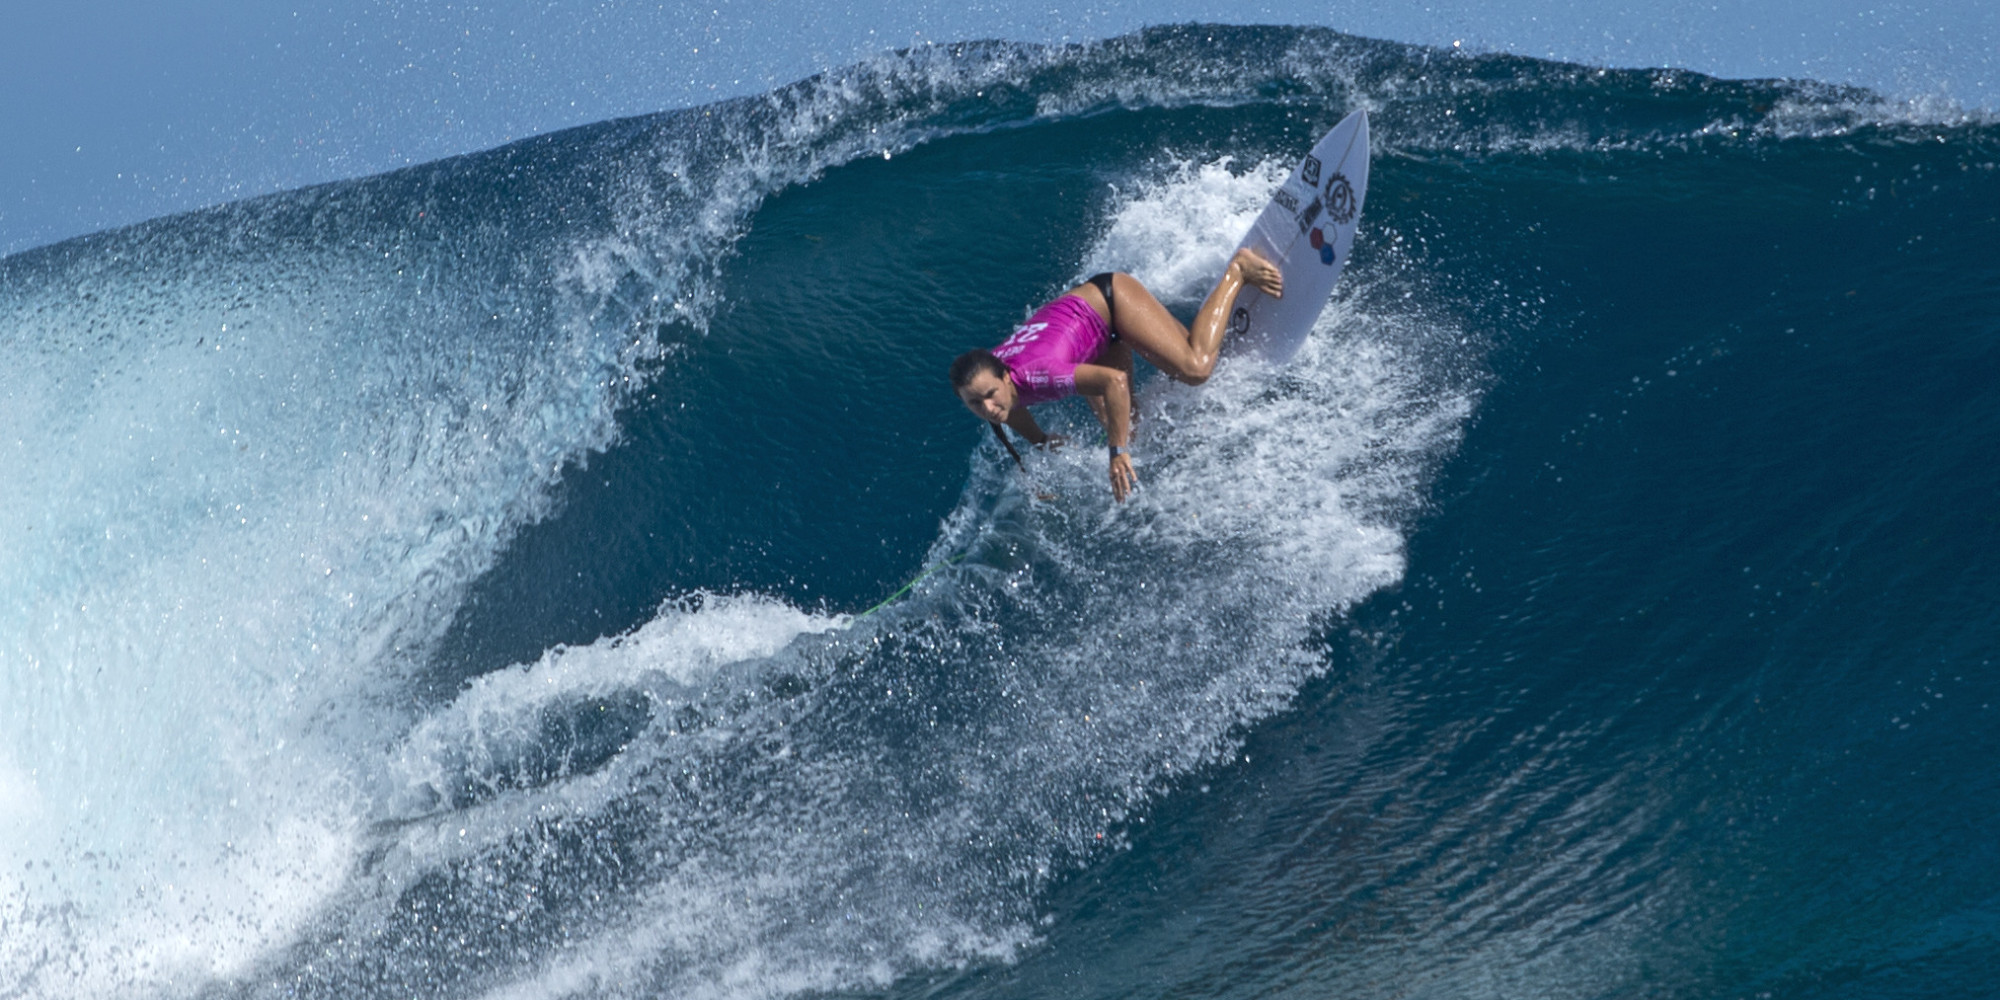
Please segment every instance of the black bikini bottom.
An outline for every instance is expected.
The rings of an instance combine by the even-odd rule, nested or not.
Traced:
[[[1096,286],[1104,297],[1107,309],[1107,327],[1110,341],[1119,340],[1115,323],[1115,306],[1113,298],[1113,274],[1109,272],[1101,272],[1087,279],[1088,283]]]

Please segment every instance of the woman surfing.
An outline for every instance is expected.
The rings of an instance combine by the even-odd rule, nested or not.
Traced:
[[[1065,439],[1043,432],[1026,407],[1080,393],[1106,431],[1109,448],[1109,477],[1114,497],[1122,503],[1137,481],[1127,453],[1133,419],[1131,384],[1133,351],[1176,381],[1198,386],[1211,375],[1236,297],[1247,283],[1275,298],[1282,297],[1282,274],[1274,265],[1245,248],[1237,251],[1220,281],[1198,311],[1191,328],[1183,325],[1136,279],[1125,273],[1099,273],[1036,311],[1003,342],[992,350],[976,349],[959,356],[949,368],[952,385],[967,409],[987,423],[1019,464],[1019,456],[1000,427],[1004,423],[1037,446],[1061,447]]]

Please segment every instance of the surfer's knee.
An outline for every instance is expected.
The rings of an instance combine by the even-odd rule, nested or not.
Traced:
[[[1204,359],[1197,358],[1176,370],[1169,373],[1176,381],[1192,386],[1199,386],[1208,381],[1213,372],[1216,360],[1212,357]]]

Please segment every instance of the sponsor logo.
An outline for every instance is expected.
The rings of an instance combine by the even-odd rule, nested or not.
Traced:
[[[1319,257],[1324,265],[1332,265],[1335,260],[1335,251],[1331,241],[1326,239],[1322,230],[1317,227],[1311,230],[1309,239],[1311,246],[1319,252]]]
[[[1250,322],[1248,310],[1244,307],[1237,307],[1233,311],[1229,321],[1228,330],[1232,335],[1241,335],[1248,330]]]
[[[1309,187],[1318,188],[1322,167],[1321,162],[1314,156],[1308,155],[1303,162],[1301,170],[1301,178]]]
[[[1303,212],[1297,216],[1301,232],[1310,230],[1322,211],[1322,203],[1316,198]]]
[[[1280,188],[1273,196],[1273,200],[1288,211],[1298,213],[1298,201],[1296,195],[1284,188]]]
[[[1345,225],[1353,221],[1358,208],[1353,189],[1349,181],[1343,174],[1335,173],[1329,180],[1326,187],[1325,201],[1330,219],[1337,224]]]

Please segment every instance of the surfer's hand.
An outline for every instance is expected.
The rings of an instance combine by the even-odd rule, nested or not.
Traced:
[[[1059,434],[1048,434],[1040,441],[1035,443],[1035,447],[1051,451],[1059,450],[1068,443],[1067,437]]]
[[[1109,469],[1109,476],[1115,500],[1122,502],[1137,484],[1137,478],[1128,456],[1120,454],[1110,458]]]

